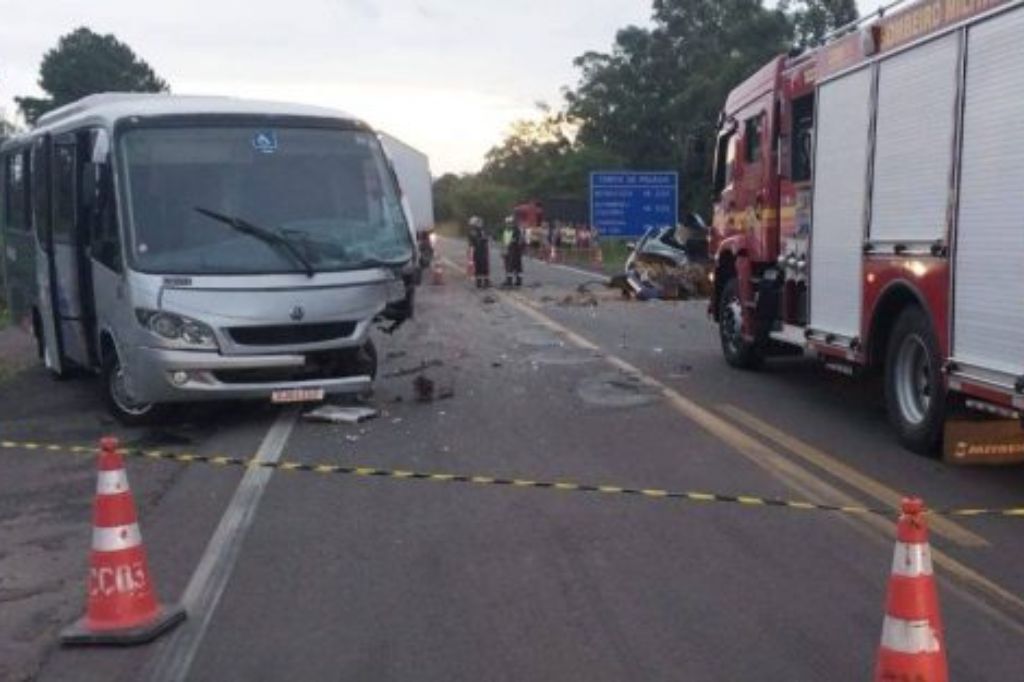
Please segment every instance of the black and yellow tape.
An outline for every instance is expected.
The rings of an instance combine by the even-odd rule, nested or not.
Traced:
[[[285,460],[270,462],[247,458],[181,453],[158,450],[123,448],[119,451],[123,456],[139,459],[225,467],[260,468],[290,472],[464,484],[468,485],[525,488],[615,496],[635,496],[654,500],[733,504],[749,507],[770,507],[860,515],[894,516],[898,510],[861,506],[836,505],[743,495],[729,495],[714,493],[586,484],[577,482],[516,479],[476,475],[437,473],[328,464],[306,463]],[[36,452],[46,452],[91,455],[97,451],[95,447],[12,441],[0,441],[0,449]],[[929,509],[927,514],[950,517],[1001,517],[1024,518],[1024,507],[998,509],[981,508]]]

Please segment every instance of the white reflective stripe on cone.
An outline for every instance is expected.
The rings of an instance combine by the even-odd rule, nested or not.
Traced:
[[[125,469],[118,469],[120,470],[100,471],[98,475],[96,493],[99,495],[110,495],[122,493],[129,490],[127,475]]]
[[[930,548],[928,544],[908,544],[897,542],[895,548],[892,566],[892,574],[903,577],[913,578],[933,575],[933,569]]]
[[[884,620],[881,643],[883,648],[899,653],[908,654],[936,653],[940,651],[940,644],[928,620],[907,621],[886,616]]]
[[[137,522],[129,525],[110,527],[94,527],[92,545],[93,551],[111,552],[133,548],[142,544],[141,535]]]

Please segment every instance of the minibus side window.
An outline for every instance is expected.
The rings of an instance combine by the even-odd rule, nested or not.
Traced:
[[[4,209],[4,222],[7,229],[12,231],[23,232],[28,231],[30,224],[28,220],[28,186],[26,154],[19,151],[5,158]]]
[[[92,257],[98,262],[116,272],[122,272],[121,242],[113,186],[111,168],[108,162],[94,165],[96,176],[96,207],[91,211],[89,220],[90,224],[89,232]]]
[[[44,138],[39,138],[31,150],[32,202],[33,224],[35,228],[39,245],[49,252],[49,240],[48,231],[50,222],[49,197],[48,159],[46,158]]]

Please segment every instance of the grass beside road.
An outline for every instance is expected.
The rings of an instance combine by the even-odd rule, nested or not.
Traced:
[[[621,274],[624,270],[625,262],[630,253],[624,240],[609,240],[601,241],[602,264],[600,270],[607,275]],[[564,264],[591,270],[599,270],[594,261],[594,249],[586,248],[582,249],[564,248],[559,251],[560,259]]]

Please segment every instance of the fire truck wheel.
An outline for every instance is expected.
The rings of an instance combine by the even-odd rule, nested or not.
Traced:
[[[719,303],[719,328],[722,350],[728,364],[734,367],[744,369],[755,369],[760,366],[763,360],[763,351],[757,345],[744,339],[742,335],[742,317],[743,311],[739,293],[738,279],[733,278],[724,286]]]
[[[904,446],[916,453],[933,456],[938,450],[941,443],[946,407],[946,399],[938,342],[927,315],[917,306],[905,310],[898,319],[889,342],[886,359],[885,376],[886,402],[889,419]]]

